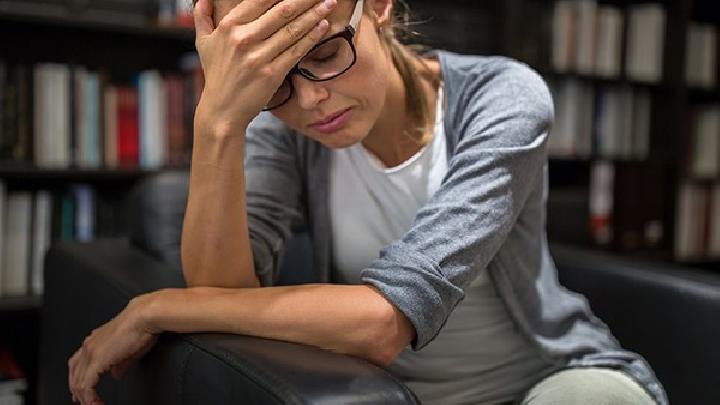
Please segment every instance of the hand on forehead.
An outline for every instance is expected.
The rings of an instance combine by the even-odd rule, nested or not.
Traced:
[[[333,32],[344,28],[347,23],[347,19],[352,12],[352,8],[356,2],[347,0],[338,0],[336,9],[326,18],[330,24],[331,28],[328,32]],[[215,28],[223,18],[234,8],[242,2],[256,2],[263,7],[268,7],[268,0],[212,0],[214,5],[213,21]],[[272,0],[273,7],[279,6],[282,3],[296,3],[296,0]]]

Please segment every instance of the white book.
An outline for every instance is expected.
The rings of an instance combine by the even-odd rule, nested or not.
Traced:
[[[50,246],[51,238],[52,210],[52,197],[50,192],[42,190],[36,193],[35,198],[35,206],[33,214],[33,224],[32,263],[30,277],[31,292],[36,295],[42,295],[44,288],[43,272],[44,258]]]
[[[708,250],[708,254],[713,258],[720,258],[720,184],[715,184],[712,189],[711,206],[710,231],[710,236]]]
[[[698,111],[696,121],[695,132],[693,138],[693,146],[692,150],[690,171],[692,176],[703,178],[714,178],[720,174],[720,106],[703,107]]]
[[[624,26],[623,13],[619,8],[611,6],[599,6],[597,13],[598,18],[597,25],[595,68],[595,73],[599,76],[607,78],[615,78],[619,77],[621,70],[622,46],[623,32]]]
[[[104,150],[104,163],[107,168],[115,168],[118,166],[117,153],[117,90],[115,86],[106,86],[104,93],[104,129],[103,134],[104,138],[103,142]]]
[[[2,278],[0,295],[6,296],[13,295],[27,295],[30,263],[30,257],[32,206],[32,196],[30,192],[20,191],[8,192],[6,218],[4,255],[3,260],[3,271],[0,277]]]
[[[579,73],[590,75],[594,73],[595,62],[596,36],[597,8],[597,4],[596,0],[576,0],[577,18],[577,35],[578,37],[576,47],[576,68]]]
[[[666,14],[662,5],[655,3],[647,3],[630,6],[628,10],[629,15],[628,38],[626,52],[626,71],[628,78],[638,81],[655,83],[662,79],[663,67],[664,44],[666,27]]]
[[[71,160],[71,144],[70,140],[71,128],[71,119],[70,71],[68,66],[57,64],[41,64],[36,69],[38,82],[36,82],[36,103],[35,120],[37,129],[35,143],[37,162],[40,166],[52,168],[65,168],[70,166]]]
[[[165,162],[167,136],[166,132],[165,119],[166,111],[164,96],[164,85],[160,72],[152,70],[153,71],[145,71],[140,74],[139,84],[140,136],[140,166],[145,169],[153,169],[161,167]]]
[[[679,186],[679,192],[676,216],[675,256],[679,259],[689,259],[698,258],[703,256],[703,229],[705,218],[703,195],[704,190],[699,186],[695,184],[686,183]]]
[[[555,2],[553,21],[552,63],[554,70],[561,72],[565,72],[574,69],[575,53],[575,41],[576,9],[573,0],[560,0]]]

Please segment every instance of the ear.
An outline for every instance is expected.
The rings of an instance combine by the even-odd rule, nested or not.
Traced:
[[[393,2],[395,0],[366,0],[368,8],[375,20],[375,24],[379,27],[387,26],[392,22]]]

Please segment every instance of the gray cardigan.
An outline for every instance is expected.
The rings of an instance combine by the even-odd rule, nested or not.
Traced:
[[[603,322],[593,315],[585,298],[562,287],[558,282],[555,265],[548,249],[545,232],[545,206],[547,195],[547,137],[553,118],[553,103],[544,81],[527,66],[506,58],[464,56],[437,50],[446,91],[445,122],[448,150],[448,171],[440,188],[418,213],[412,227],[403,238],[384,248],[371,266],[362,272],[362,281],[373,285],[408,317],[417,332],[412,348],[418,351],[433,340],[454,308],[464,297],[463,288],[482,271],[487,271],[520,331],[537,345],[545,359],[560,367],[607,367],[623,370],[636,380],[661,404],[667,404],[666,394],[647,363],[640,355],[622,349]],[[291,130],[270,114],[262,112],[248,128],[245,162],[249,229],[257,274],[263,285],[272,285],[277,276],[284,241],[290,234],[291,223],[301,216],[307,223],[311,234],[316,282],[331,282],[331,233],[328,197],[330,151],[320,144]]]

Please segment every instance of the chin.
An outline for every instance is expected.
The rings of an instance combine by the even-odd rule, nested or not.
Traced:
[[[313,134],[305,135],[331,149],[343,149],[351,146],[363,140],[365,136],[359,136],[347,130],[343,130],[333,134]]]

